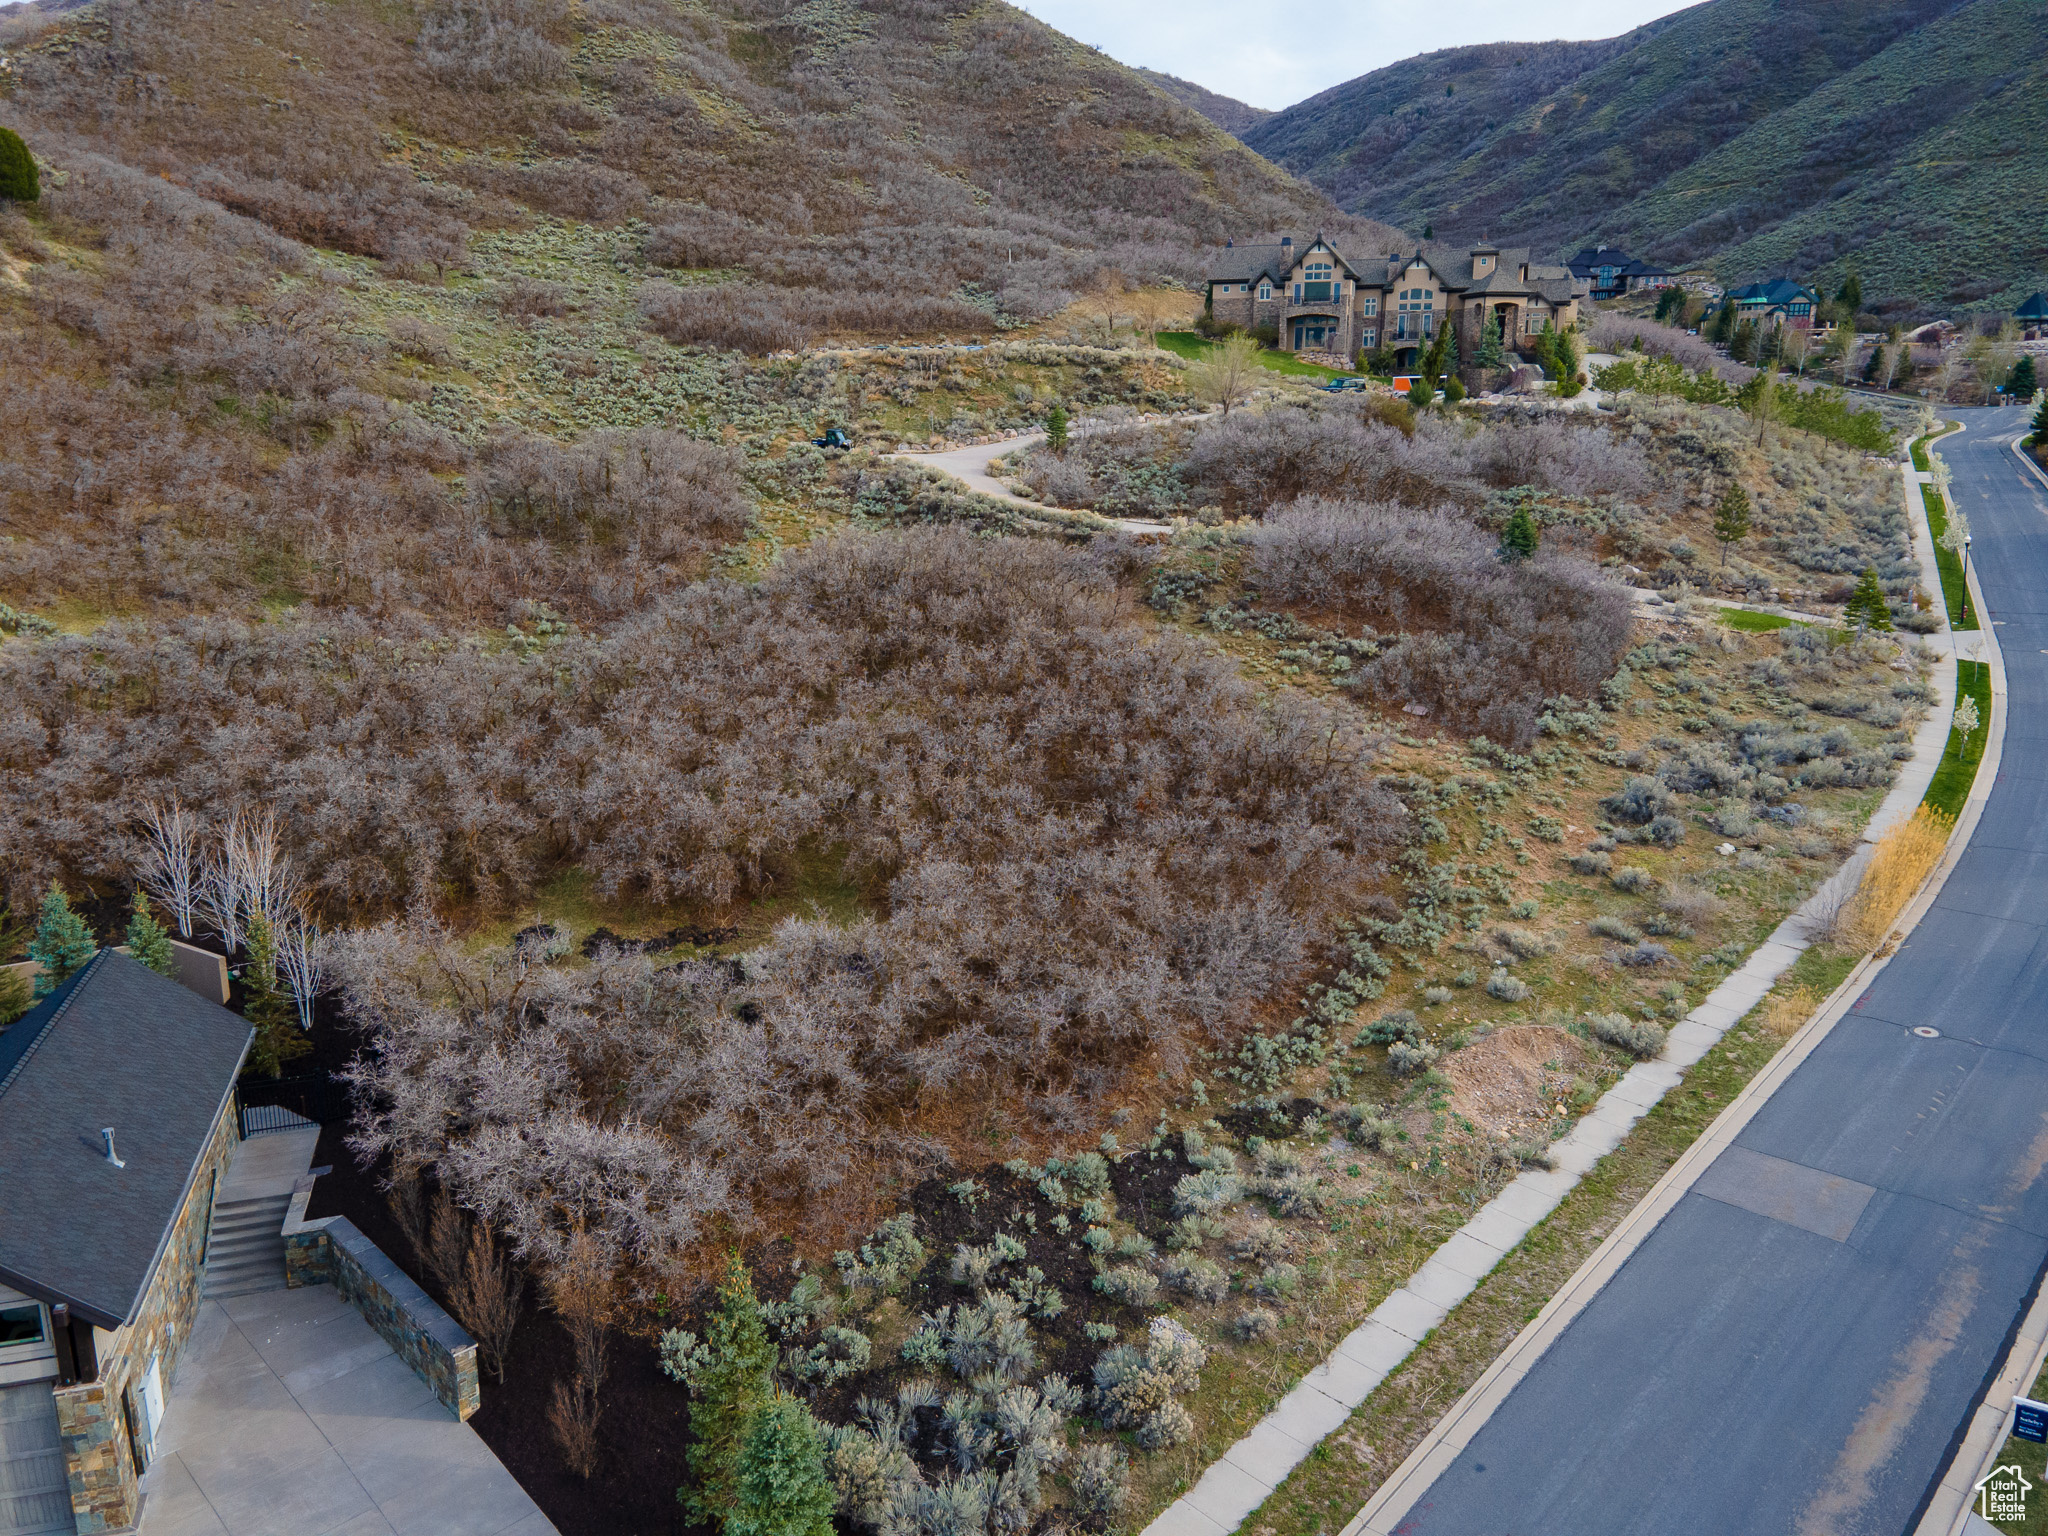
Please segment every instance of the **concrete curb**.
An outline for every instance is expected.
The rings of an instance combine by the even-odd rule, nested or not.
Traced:
[[[1425,1438],[1343,1531],[1342,1536],[1391,1536],[1399,1521],[1470,1442],[1495,1409],[1781,1085],[1808,1058],[1890,959],[1889,953],[1866,955],[1807,1023],[1695,1141],[1535,1319]],[[1942,861],[1892,927],[1892,935],[1909,932],[1932,905],[1968,844],[1997,773],[2006,719],[2005,676],[1994,633],[1988,626],[1971,634],[1993,667],[1992,709],[1985,752]],[[1946,745],[1956,689],[1952,665],[1936,681],[1940,700],[1915,736],[1915,758],[1870,820],[1866,842],[1911,812],[1923,796]],[[1916,482],[1903,478],[1902,488],[1918,547],[1934,548]],[[1860,873],[1862,856],[1848,861],[1834,879]],[[1937,725],[1940,737],[1928,762],[1928,741]],[[1982,605],[1972,575],[1972,599]]]
[[[2048,1287],[2043,1288],[2026,1314],[2000,1368],[1968,1423],[1963,1437],[1914,1531],[1914,1536],[1959,1536],[1970,1523],[1975,1482],[1986,1472],[2010,1432],[2011,1397],[2023,1394],[2048,1361]],[[1972,807],[1978,798],[1977,787],[1995,781],[1997,763],[1993,748],[2001,743],[2005,685],[2003,662],[1993,637],[1993,714],[1999,733],[1990,740],[1971,795]],[[2014,442],[2008,446],[2047,491],[2048,475]],[[1969,575],[1972,600],[1984,614],[1974,566]]]
[[[1659,1058],[1633,1066],[1551,1150],[1553,1169],[1524,1172],[1471,1219],[1195,1483],[1146,1527],[1143,1536],[1216,1536],[1236,1530],[1313,1450],[1349,1416],[1607,1154],[1620,1145],[1641,1118],[1752,1009],[1809,946],[1810,918],[1839,891],[1853,890],[1874,840],[1920,804],[1945,752],[1954,704],[1954,667],[1937,668],[1937,702],[1914,735],[1914,754],[1870,819],[1857,852],[1673,1029]],[[1812,1051],[1884,961],[1866,957],[1816,1014],[1684,1154],[1343,1529],[1342,1536],[1389,1536],[1409,1507],[1460,1452],[1498,1405],[1778,1086]],[[1965,830],[1898,925],[1907,928],[1925,911],[1967,840]],[[1995,667],[1992,722],[1983,763],[1994,768],[2004,726],[2002,667]],[[1918,547],[1934,548],[1922,505],[1901,480]],[[1987,778],[1983,764],[1964,814],[1972,828]]]

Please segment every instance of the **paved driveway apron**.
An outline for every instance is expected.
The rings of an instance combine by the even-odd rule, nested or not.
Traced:
[[[2048,501],[2006,448],[2023,411],[1962,411],[1968,429],[1943,445],[1974,534],[1973,560],[2005,654],[2010,706],[2001,771],[1972,841],[1941,894],[1892,963],[1530,1372],[1410,1513],[1402,1531],[1457,1536],[1599,1536],[1603,1533],[1897,1533],[1910,1528],[2048,1258],[2048,722]]]

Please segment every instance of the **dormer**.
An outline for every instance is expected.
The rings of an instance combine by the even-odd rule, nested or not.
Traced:
[[[1484,278],[1493,272],[1497,265],[1498,249],[1489,245],[1482,244],[1472,250],[1472,271],[1475,279]]]

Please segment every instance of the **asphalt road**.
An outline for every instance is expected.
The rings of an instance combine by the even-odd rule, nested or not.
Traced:
[[[1936,903],[1871,987],[1524,1378],[1398,1529],[1433,1536],[1602,1536],[1606,1533],[1898,1534],[1912,1528],[2048,1260],[2048,614],[2048,500],[2001,441],[2024,428],[2023,411],[1960,411],[1968,430],[1944,443],[1957,497],[1974,527],[1974,562],[2007,664],[2010,709],[1998,779],[1972,840]]]

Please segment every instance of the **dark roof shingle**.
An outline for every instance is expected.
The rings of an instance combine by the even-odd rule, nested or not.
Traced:
[[[103,950],[77,975],[0,1035],[0,1251],[0,1280],[47,1301],[62,1301],[100,1327],[116,1328],[128,1319],[144,1293],[254,1034],[243,1019],[113,950]],[[112,1126],[125,1168],[115,1168],[105,1157],[101,1128]]]

